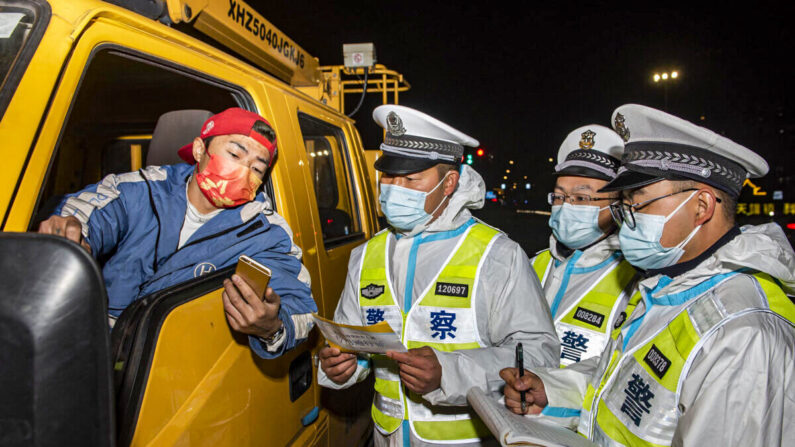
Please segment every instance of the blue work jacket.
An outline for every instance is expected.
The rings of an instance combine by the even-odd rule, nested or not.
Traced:
[[[130,303],[154,292],[195,278],[236,263],[240,255],[246,254],[271,269],[272,275],[269,285],[281,298],[280,318],[284,324],[287,337],[278,353],[268,353],[258,339],[251,337],[251,346],[260,356],[268,358],[277,356],[304,340],[296,338],[295,333],[307,335],[310,327],[296,328],[294,324],[311,325],[309,315],[317,310],[309,285],[309,276],[300,261],[301,250],[292,243],[291,232],[283,218],[274,212],[267,196],[261,191],[252,202],[222,211],[200,227],[181,248],[177,248],[187,207],[186,187],[194,167],[185,163],[167,166],[151,166],[139,171],[105,177],[102,181],[64,198],[54,213],[64,216],[75,216],[83,225],[83,234],[91,248],[93,256],[100,262],[109,298],[109,315],[119,316]]]

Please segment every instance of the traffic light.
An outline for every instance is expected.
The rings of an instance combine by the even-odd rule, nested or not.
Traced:
[[[476,155],[479,157],[483,157],[485,154],[485,152],[483,148],[478,148],[476,151]]]
[[[468,165],[472,165],[473,163],[473,161],[472,154],[467,154],[466,157],[465,161]]]

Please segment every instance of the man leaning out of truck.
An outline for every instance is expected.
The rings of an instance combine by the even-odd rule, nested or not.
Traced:
[[[53,215],[40,225],[39,232],[63,236],[80,244],[101,263],[109,298],[109,319],[111,326],[129,304],[156,291],[191,280],[203,273],[226,267],[237,262],[239,256],[245,254],[271,269],[272,276],[263,301],[237,274],[225,280],[222,297],[227,319],[232,329],[249,335],[250,347],[263,358],[277,357],[306,339],[312,326],[311,313],[317,309],[311,294],[309,274],[301,262],[301,250],[293,243],[291,230],[284,219],[274,212],[270,199],[259,188],[276,155],[276,136],[267,120],[255,113],[237,108],[230,108],[207,119],[199,136],[178,150],[185,163],[166,166],[150,166],[139,171],[105,177],[102,181],[64,198]]]

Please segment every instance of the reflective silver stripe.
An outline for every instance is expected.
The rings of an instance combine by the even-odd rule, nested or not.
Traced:
[[[394,418],[403,420],[404,413],[402,405],[399,401],[387,398],[381,394],[376,392],[375,394],[374,403],[375,407],[384,414]]]
[[[123,183],[130,183],[143,182],[144,178],[139,171],[116,175],[112,174],[108,175],[99,182],[94,192],[85,191],[66,200],[60,212],[61,217],[74,216],[81,222],[83,236],[88,238],[88,222],[92,213],[96,210],[103,208],[120,196],[119,185]],[[147,179],[154,181],[166,180],[167,176],[166,171],[160,166],[149,166],[142,171]]]
[[[459,161],[456,157],[452,155],[443,154],[435,151],[431,151],[406,148],[399,148],[382,143],[379,148],[385,152],[416,158],[420,158],[432,160]]]
[[[722,310],[717,305],[711,296],[696,301],[693,305],[688,307],[686,310],[694,327],[700,336],[701,336],[722,320],[725,316]]]
[[[444,406],[435,406],[430,404],[423,399],[420,403],[416,403],[410,400],[409,407],[412,421],[430,421],[434,422],[443,421],[467,420],[471,419],[469,411],[462,411],[462,408],[467,409],[470,407]]]
[[[605,434],[597,424],[594,430],[593,437],[592,441],[600,446],[605,447],[626,447],[625,445],[618,442],[612,439]]]
[[[314,320],[311,313],[306,313],[304,314],[293,314],[291,317],[293,325],[295,331],[294,338],[298,340],[304,339],[308,337],[309,333],[314,326]]]
[[[589,162],[582,160],[570,160],[559,164],[554,167],[555,171],[558,172],[570,166],[574,166],[583,167],[597,171],[607,176],[613,180],[616,176],[616,172],[613,170],[605,167],[594,162]]]

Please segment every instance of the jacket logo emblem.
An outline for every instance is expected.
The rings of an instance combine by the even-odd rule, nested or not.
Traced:
[[[671,361],[666,357],[662,353],[653,343],[651,348],[644,358],[644,361],[661,380],[671,365]]]
[[[195,266],[194,271],[194,277],[198,277],[212,272],[216,270],[216,267],[211,263],[207,262],[203,262]]]
[[[361,289],[362,296],[368,299],[373,299],[383,294],[385,289],[384,285],[380,286],[371,283],[367,286]]]
[[[592,325],[600,329],[604,320],[604,315],[581,307],[578,307],[573,316],[574,319],[578,320],[587,324]]]
[[[437,282],[436,285],[435,294],[440,295],[458,297],[466,298],[469,294],[469,284],[457,284],[453,283]]]

